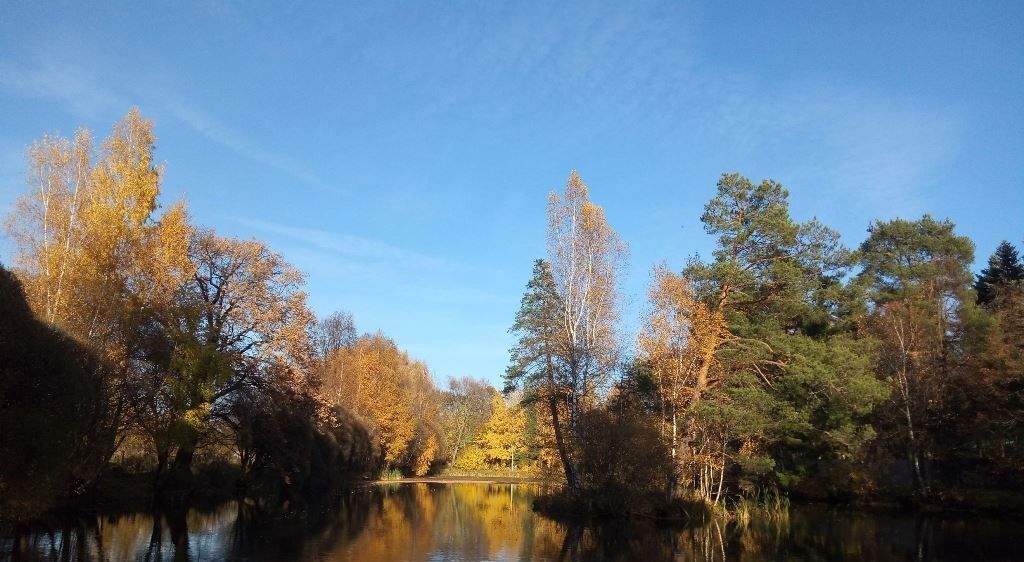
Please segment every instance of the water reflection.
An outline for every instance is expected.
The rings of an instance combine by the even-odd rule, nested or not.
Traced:
[[[50,521],[32,528],[0,528],[0,559],[20,561],[278,561],[432,561],[527,560],[550,561],[752,561],[771,560],[836,561],[855,560],[1019,560],[1024,523],[973,518],[950,520],[835,512],[820,508],[800,508],[782,521],[755,521],[743,528],[718,522],[695,527],[671,529],[649,523],[591,528],[556,522],[533,513],[530,508],[537,487],[526,485],[466,484],[396,484],[355,490],[325,508],[293,511],[282,506],[252,501],[227,502],[215,509],[81,517]]]

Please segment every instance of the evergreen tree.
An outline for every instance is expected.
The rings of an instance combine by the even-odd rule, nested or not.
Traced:
[[[840,283],[849,263],[849,252],[839,244],[838,234],[815,220],[799,223],[789,215],[787,190],[770,179],[756,184],[737,174],[725,174],[718,183],[718,193],[705,208],[702,220],[708,233],[719,237],[711,262],[693,260],[683,273],[691,290],[713,316],[719,316],[724,326],[690,333],[687,345],[700,344],[706,352],[692,363],[695,371],[684,379],[695,381],[689,390],[683,432],[682,463],[695,465],[690,481],[697,489],[710,490],[708,477],[721,480],[726,462],[738,464],[748,481],[768,479],[784,485],[793,484],[818,459],[850,457],[873,433],[864,418],[887,391],[871,373],[872,342],[854,339],[847,314],[858,307],[851,301],[856,295]],[[702,326],[696,307],[688,306],[691,327]],[[719,478],[703,464],[718,466]],[[710,459],[707,450],[718,450]]]
[[[1008,241],[1002,241],[988,261],[988,267],[982,270],[981,274],[977,276],[974,286],[977,293],[977,303],[982,304],[991,304],[1002,286],[1017,284],[1024,280],[1024,264],[1021,263],[1017,250]]]
[[[529,281],[513,326],[509,331],[519,338],[510,352],[510,364],[505,373],[505,392],[520,388],[524,391],[524,402],[541,401],[546,403],[559,457],[562,463],[570,490],[578,490],[577,467],[565,433],[565,409],[571,383],[564,369],[560,367],[558,356],[559,349],[563,347],[561,337],[562,304],[550,266],[545,260],[537,259],[534,264],[532,277]]]
[[[970,239],[956,234],[954,224],[948,220],[939,221],[927,214],[918,220],[876,221],[869,229],[869,237],[860,247],[860,260],[863,268],[857,279],[866,289],[872,305],[867,321],[868,331],[880,341],[878,371],[882,378],[890,381],[895,391],[891,406],[881,410],[879,422],[898,431],[902,442],[895,445],[911,462],[918,492],[928,495],[930,487],[926,460],[934,456],[933,444],[936,434],[944,430],[940,423],[944,412],[940,397],[948,385],[956,358],[970,279],[969,266],[973,259],[973,244]],[[950,405],[945,410],[955,418],[956,403]]]

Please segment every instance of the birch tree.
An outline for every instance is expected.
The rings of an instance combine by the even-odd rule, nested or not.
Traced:
[[[29,305],[44,321],[66,333],[96,354],[103,369],[102,379],[109,399],[102,426],[92,428],[95,435],[109,435],[110,446],[94,448],[98,466],[102,466],[126,433],[149,330],[145,329],[151,312],[173,302],[176,289],[189,273],[188,246],[191,230],[183,203],[172,206],[162,214],[157,213],[163,168],[155,162],[153,125],[134,108],[114,125],[113,132],[97,147],[88,131],[79,131],[72,140],[48,135],[29,148],[29,192],[19,200],[6,226],[16,245],[16,271],[23,284]]]
[[[565,378],[567,407],[569,412],[568,427],[581,439],[579,418],[609,383],[618,358],[619,344],[617,333],[619,276],[627,253],[626,246],[607,222],[603,209],[590,201],[588,188],[574,170],[570,175],[562,194],[552,192],[548,201],[547,251],[552,275],[561,306],[559,313],[558,355]]]
[[[682,472],[686,457],[680,453],[680,426],[685,421],[693,431],[691,421],[701,397],[708,387],[716,383],[708,378],[713,368],[717,349],[729,336],[721,312],[712,312],[706,304],[697,299],[685,278],[670,271],[662,264],[654,268],[648,293],[649,305],[638,340],[639,357],[650,367],[656,388],[661,419],[662,435],[671,447],[671,457],[677,464],[677,471]],[[719,483],[724,476],[724,460],[718,451],[704,451],[702,456],[705,461],[701,469],[717,471]]]

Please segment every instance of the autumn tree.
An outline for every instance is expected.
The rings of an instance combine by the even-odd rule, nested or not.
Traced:
[[[516,404],[510,406],[500,394],[494,392],[491,402],[491,416],[484,425],[477,437],[476,442],[486,460],[491,463],[502,464],[508,459],[510,470],[516,470],[516,453],[524,451],[526,444],[526,416],[524,411]]]
[[[323,377],[323,394],[364,420],[375,439],[384,466],[390,468],[405,467],[420,475],[425,474],[439,456],[444,445],[439,435],[438,412],[438,397],[426,365],[414,360],[397,348],[393,341],[378,333],[359,337],[354,344],[335,353]]]
[[[108,400],[105,426],[95,428],[97,435],[107,435],[108,446],[95,448],[97,468],[105,464],[128,428],[139,364],[146,344],[149,311],[167,306],[190,269],[187,252],[190,229],[183,204],[177,204],[161,215],[157,214],[162,167],[155,163],[153,125],[134,109],[114,125],[113,133],[96,148],[89,131],[79,131],[73,140],[47,136],[29,148],[29,192],[18,201],[7,227],[17,246],[17,272],[24,285],[29,304],[39,317],[91,349],[106,367],[103,382]]]
[[[175,304],[158,318],[166,340],[166,370],[155,372],[147,387],[147,415],[144,422],[158,449],[175,448],[173,467],[178,477],[189,474],[196,447],[209,429],[212,420],[226,420],[231,417],[232,407],[242,393],[258,393],[269,387],[307,388],[312,356],[311,335],[313,316],[305,303],[304,275],[259,241],[222,238],[210,230],[199,230],[189,244],[189,258],[194,270],[191,278],[179,287]]]
[[[529,399],[540,397],[549,401],[556,438],[570,489],[578,490],[578,469],[575,465],[573,441],[582,442],[585,428],[579,422],[582,414],[599,399],[601,393],[608,385],[617,362],[619,349],[616,328],[618,316],[618,279],[626,254],[626,246],[607,222],[603,209],[590,201],[588,188],[573,170],[562,194],[552,192],[548,199],[547,261],[538,261],[512,330],[518,337],[506,378],[509,388],[522,385]],[[564,405],[564,415],[558,415]]]
[[[696,297],[685,278],[670,271],[663,264],[654,268],[648,294],[650,303],[638,341],[639,358],[646,364],[656,389],[662,436],[669,442],[672,459],[684,459],[678,454],[680,424],[685,420],[693,433],[694,408],[700,401],[699,393],[703,393],[709,384],[708,377],[715,360],[716,347],[729,336],[721,311],[714,312]],[[706,467],[716,467],[721,477],[725,461],[709,458],[716,453],[702,447]]]
[[[454,462],[465,448],[473,442],[482,427],[491,416],[491,387],[486,382],[468,377],[449,379],[447,390],[441,392],[439,413],[440,423],[447,448],[448,463]]]
[[[604,210],[590,201],[588,188],[574,170],[570,175],[563,194],[553,193],[549,196],[547,242],[548,258],[560,305],[559,359],[565,375],[567,405],[569,410],[569,426],[576,433],[579,429],[576,420],[607,384],[616,366],[618,351],[616,324],[618,317],[618,279],[626,254],[626,247],[617,234],[607,223]]]
[[[1024,468],[1024,386],[1024,287],[1017,285],[1003,285],[995,294],[993,300],[982,306],[972,306],[969,302],[963,307],[961,323],[962,340],[959,345],[956,364],[952,366],[951,380],[944,386],[941,401],[944,405],[938,425],[941,453],[959,458],[984,459],[998,464]]]

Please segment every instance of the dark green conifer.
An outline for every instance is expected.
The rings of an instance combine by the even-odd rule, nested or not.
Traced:
[[[988,267],[982,270],[981,274],[977,276],[974,286],[977,294],[977,303],[982,304],[989,304],[994,301],[1001,287],[1018,284],[1024,279],[1024,265],[1021,264],[1017,250],[1008,241],[1002,241],[988,261]]]

